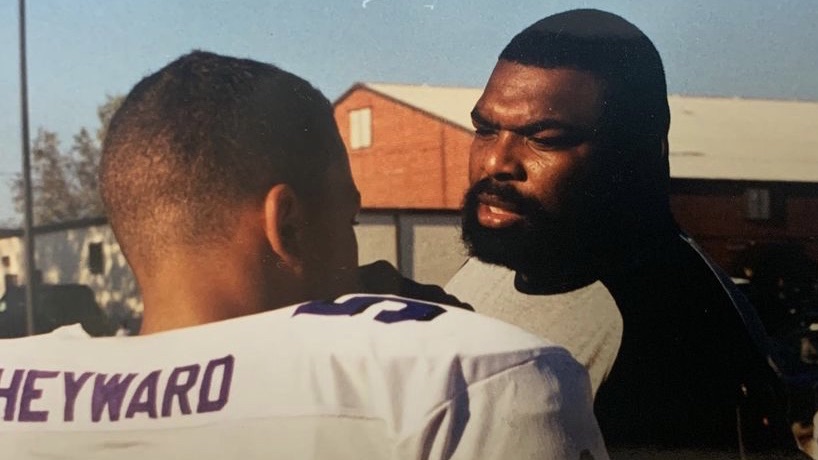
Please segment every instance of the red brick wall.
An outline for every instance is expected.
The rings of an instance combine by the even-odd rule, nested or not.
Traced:
[[[808,255],[814,260],[818,260],[818,184],[788,184],[782,183],[752,184],[753,186],[769,188],[772,194],[773,219],[766,221],[749,220],[745,216],[745,190],[751,184],[738,182],[674,180],[672,185],[671,204],[675,217],[685,231],[692,236],[719,265],[728,270],[732,267],[736,256],[751,244],[779,243],[790,242],[803,245]]]
[[[354,90],[335,106],[335,116],[341,134],[348,149],[353,176],[361,193],[364,208],[458,209],[467,183],[468,148],[471,140],[470,133],[422,112],[380,95],[365,88],[359,88]],[[354,150],[349,147],[349,111],[367,107],[371,109],[372,129],[372,146]]]
[[[472,141],[472,134],[461,129],[461,128],[446,124],[444,128],[445,153],[445,165],[447,173],[445,180],[445,209],[459,209],[463,199],[463,196],[468,187],[468,164],[470,145]]]

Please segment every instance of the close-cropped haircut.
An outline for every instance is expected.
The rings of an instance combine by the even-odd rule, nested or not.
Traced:
[[[563,12],[545,18],[533,24],[514,37],[501,53],[500,59],[526,65],[548,69],[569,68],[589,72],[600,80],[604,88],[604,108],[601,129],[614,140],[621,142],[630,142],[642,136],[663,137],[667,135],[670,122],[665,75],[661,59],[657,50],[651,41],[641,30],[621,17],[607,12],[590,9],[581,9]]]
[[[324,182],[323,176],[337,152],[337,134],[329,101],[305,80],[269,64],[195,51],[176,60],[139,82],[128,95],[112,120],[104,142],[100,171],[101,193],[110,223],[127,256],[150,256],[168,242],[196,245],[221,241],[229,237],[239,209],[243,205],[262,202],[268,190],[277,183],[289,183],[297,193],[310,193]]]

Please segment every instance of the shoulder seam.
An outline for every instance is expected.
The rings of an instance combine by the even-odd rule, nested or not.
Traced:
[[[532,362],[547,357],[555,356],[564,359],[568,362],[579,368],[583,368],[566,349],[556,346],[550,346],[547,348],[539,348],[538,352],[521,361],[492,373],[477,380],[470,382],[462,389],[430,408],[424,415],[421,423],[427,421],[430,417],[452,401],[467,393],[474,387],[483,384]],[[400,430],[404,432],[397,435],[398,442],[417,432],[417,425],[410,430]]]

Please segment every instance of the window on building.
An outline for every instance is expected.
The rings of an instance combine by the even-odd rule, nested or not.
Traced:
[[[11,265],[10,256],[2,256],[2,267],[6,269],[10,268]]]
[[[363,108],[349,111],[349,120],[350,130],[349,137],[351,149],[357,149],[370,147],[372,142],[372,129],[371,108]]]
[[[92,274],[104,274],[104,264],[105,266],[103,247],[102,243],[90,243],[88,247],[88,261],[89,269]]]
[[[746,209],[746,218],[752,220],[770,220],[772,216],[771,213],[771,205],[770,190],[765,188],[748,188],[745,193]]]
[[[18,276],[15,274],[5,274],[4,277],[4,288],[7,290],[11,287],[19,285],[18,284]]]

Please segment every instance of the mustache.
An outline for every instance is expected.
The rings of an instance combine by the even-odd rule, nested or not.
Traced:
[[[500,183],[488,178],[479,181],[472,186],[466,194],[464,201],[464,208],[475,208],[479,202],[479,196],[484,194],[493,196],[500,200],[513,206],[518,213],[525,215],[541,215],[546,213],[539,201],[533,198],[525,196],[513,187],[505,184]]]

